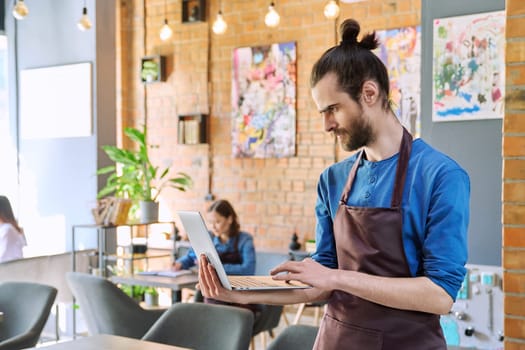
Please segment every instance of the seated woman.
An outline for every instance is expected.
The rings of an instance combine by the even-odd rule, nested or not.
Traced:
[[[23,258],[23,248],[26,244],[25,237],[14,216],[10,202],[6,196],[0,196],[0,262]]]
[[[240,230],[240,226],[237,215],[232,205],[226,200],[218,200],[209,207],[207,214],[207,220],[210,227],[213,241],[227,275],[253,275],[255,272],[255,250],[252,236],[248,233]],[[193,249],[190,249],[187,254],[177,259],[173,265],[174,270],[188,269],[196,265],[197,261],[196,255]],[[247,306],[254,312],[256,306]],[[216,301],[208,300],[206,301],[216,303]],[[248,307],[244,304],[243,307]]]

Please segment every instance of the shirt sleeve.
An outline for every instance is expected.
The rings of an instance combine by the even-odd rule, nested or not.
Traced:
[[[437,177],[433,187],[431,201],[427,218],[427,228],[422,250],[424,275],[440,286],[455,300],[466,273],[465,265],[468,257],[467,232],[469,217],[470,183],[468,176],[462,169],[456,169]]]
[[[245,233],[241,233],[239,238],[238,247],[239,253],[241,256],[242,261],[241,264],[224,264],[224,268],[227,275],[253,275],[255,272],[255,250],[253,241],[253,237],[249,234]]]
[[[182,265],[182,269],[189,269],[194,266],[196,265],[197,258],[195,253],[193,249],[191,247],[185,255],[177,259],[176,262],[181,263]]]
[[[0,262],[2,262],[5,260],[8,247],[9,244],[8,239],[8,230],[6,225],[1,225],[0,228]]]
[[[327,187],[329,182],[326,177],[326,173],[323,173],[319,180],[317,188],[318,195],[315,209],[316,219],[316,252],[312,255],[312,259],[325,266],[331,268],[338,268],[337,255],[335,247],[335,241],[333,231],[333,222],[329,206],[330,201],[329,194]]]

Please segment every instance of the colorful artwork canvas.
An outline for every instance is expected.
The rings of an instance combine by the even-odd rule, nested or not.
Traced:
[[[233,123],[232,128],[232,149],[234,157],[259,158],[273,158],[290,157],[295,155],[296,131],[296,45],[294,41],[263,46],[236,48],[233,53],[232,102]]]
[[[383,30],[375,31],[378,37],[381,45],[375,52],[387,68],[390,80],[390,98],[394,112],[404,126],[417,138],[420,134],[421,123],[420,110],[421,44],[421,26],[411,26],[397,29]]]
[[[505,43],[505,11],[497,11],[464,16],[438,19],[434,19],[433,38],[433,121],[444,121],[503,118],[504,111]]]

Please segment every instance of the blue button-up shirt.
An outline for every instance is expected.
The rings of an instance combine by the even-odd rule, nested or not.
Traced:
[[[227,275],[253,275],[255,272],[255,265],[256,261],[255,256],[255,250],[252,236],[245,232],[240,232],[238,239],[238,251],[241,257],[241,263],[237,264],[223,263],[224,268]],[[222,243],[218,237],[210,233],[211,236],[216,249],[219,255],[223,253],[231,253],[235,252],[235,238],[230,238],[226,243]],[[196,255],[193,249],[190,249],[185,256],[180,257],[176,261],[181,263],[183,269],[188,269],[196,265],[197,259]]]
[[[413,143],[402,200],[403,228],[403,240],[406,258],[413,276],[426,276],[446,291],[455,300],[466,272],[465,265],[467,258],[467,231],[469,216],[470,183],[468,175],[454,160],[432,148],[421,139],[416,139]],[[317,250],[312,258],[328,267],[337,268],[337,256],[333,232],[333,224],[341,196],[350,170],[358,155],[354,155],[329,167],[321,174],[318,185],[318,197],[316,205],[316,240]],[[387,159],[376,162],[363,160],[358,169],[347,203],[352,206],[371,207],[390,207],[398,158],[397,154]]]

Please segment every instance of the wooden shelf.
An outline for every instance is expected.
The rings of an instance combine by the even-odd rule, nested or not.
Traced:
[[[140,71],[141,81],[144,83],[150,83],[157,82],[166,81],[166,68],[165,70],[166,62],[166,57],[159,55],[155,55],[153,56],[146,56],[141,59],[141,66]]]
[[[178,143],[187,145],[204,144],[208,142],[208,116],[203,114],[196,114],[192,115],[178,115]]]
[[[73,225],[72,230],[73,263],[72,270],[76,271],[76,266],[75,253],[77,249],[77,236],[82,232],[76,232],[84,229],[88,231],[93,230],[96,238],[96,260],[91,268],[95,268],[99,269],[102,276],[106,277],[108,265],[113,265],[118,261],[125,261],[127,272],[132,274],[135,271],[134,262],[140,261],[140,264],[145,264],[144,268],[147,269],[149,264],[150,259],[171,258],[173,254],[173,248],[169,249],[158,249],[149,247],[148,242],[153,233],[153,226],[165,225],[170,227],[160,227],[164,233],[164,229],[172,235],[177,235],[177,230],[175,222],[154,222],[150,223],[125,224],[114,226],[92,225],[93,224],[81,225]],[[133,241],[139,238],[144,241],[144,245],[147,249],[145,253],[131,253],[138,244],[134,244]],[[118,234],[123,234],[125,243],[119,244]],[[121,232],[117,232],[119,228],[126,228]],[[83,237],[88,238],[93,234],[89,234]]]
[[[206,4],[205,0],[182,0],[181,4],[182,6],[182,23],[204,22],[205,20]]]

